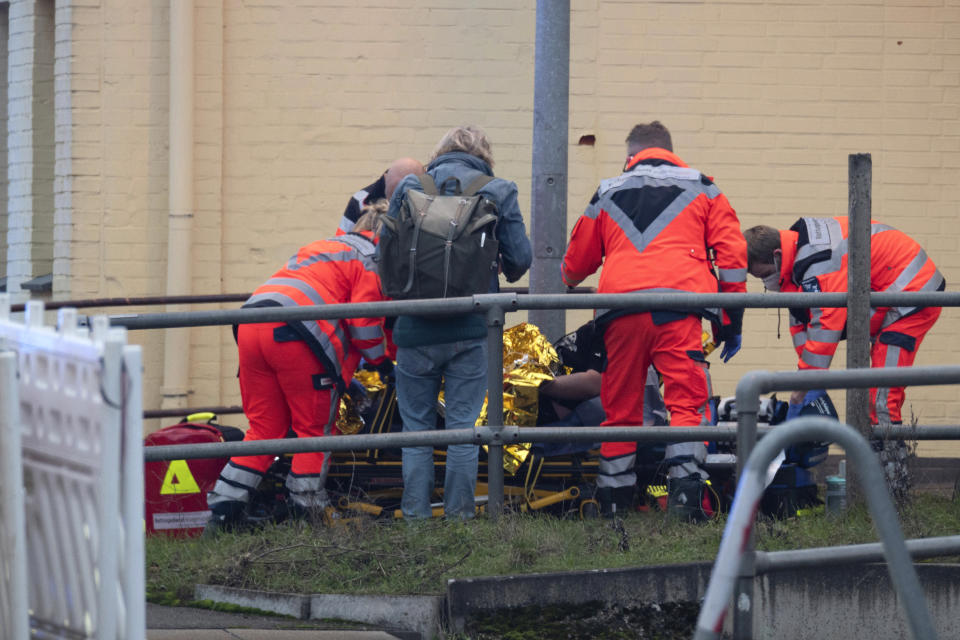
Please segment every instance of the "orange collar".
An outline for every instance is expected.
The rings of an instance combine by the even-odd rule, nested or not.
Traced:
[[[687,164],[683,162],[680,158],[671,152],[663,148],[651,147],[640,151],[629,158],[625,165],[624,171],[628,171],[644,160],[653,158],[666,161],[679,167],[688,168]]]
[[[781,258],[781,291],[785,285],[796,287],[796,283],[793,283],[792,274],[797,252],[798,232],[790,230],[780,230],[781,249],[782,253]]]

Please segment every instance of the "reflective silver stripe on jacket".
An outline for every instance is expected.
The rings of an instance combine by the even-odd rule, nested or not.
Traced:
[[[886,328],[901,318],[919,309],[919,307],[894,307],[889,309],[882,323],[882,328]],[[926,292],[938,290],[944,284],[944,279],[938,269],[932,278],[918,290],[921,292]]]
[[[380,343],[377,346],[358,350],[366,360],[371,361],[376,360],[386,354],[384,343]]]
[[[606,212],[640,253],[685,209],[700,195],[704,194],[713,199],[722,192],[713,184],[704,184],[700,179],[701,173],[694,169],[676,167],[668,165],[653,166],[647,165],[638,165],[629,171],[616,177],[602,181],[598,190],[599,200],[588,208],[584,215],[595,219],[602,209]],[[673,186],[680,187],[682,191],[657,217],[643,232],[638,229],[631,218],[611,199],[614,192],[627,188],[662,187]]]
[[[371,271],[376,271],[376,265],[373,259],[375,254],[376,248],[373,242],[364,236],[353,234],[338,236],[331,239],[331,241],[345,244],[353,248],[356,252],[360,254],[360,260],[366,270]]]
[[[365,340],[378,339],[383,337],[383,332],[380,325],[357,326],[350,324],[348,328],[351,338],[358,340]]]
[[[884,290],[887,292],[901,292],[918,275],[929,259],[924,250],[920,249],[917,255],[904,269],[893,283]],[[882,320],[881,328],[886,328],[901,318],[918,310],[916,306],[908,307],[890,307]],[[944,284],[944,278],[937,268],[931,276],[917,291],[923,292],[936,291]]]
[[[294,288],[305,295],[314,305],[322,305],[327,304],[322,297],[314,288],[302,280],[295,278],[275,277],[268,280],[264,286],[281,286]],[[278,292],[267,292],[259,294],[255,294],[246,302],[244,306],[265,299],[281,302],[285,306],[292,306],[274,298],[268,297],[274,295]],[[279,294],[282,295],[294,305],[300,305],[296,301],[283,294]]]
[[[632,178],[648,178],[656,186],[667,186],[682,182],[693,182],[700,184],[701,171],[691,168],[687,168],[664,164],[655,166],[641,163],[618,176],[601,181],[598,192],[601,197],[607,192],[620,187]],[[720,192],[717,186],[710,184],[711,189],[703,189],[710,198],[716,197]]]
[[[794,348],[798,348],[806,343],[807,339],[807,331],[801,331],[796,333],[792,335],[792,340]]]
[[[842,239],[842,228],[838,221],[831,218],[806,218],[802,218],[807,230],[808,243],[798,248],[795,261],[799,262],[814,254],[836,247]]]
[[[734,283],[746,282],[747,268],[739,268],[735,269],[718,269],[719,282]]]
[[[842,231],[838,222],[831,219],[808,219],[803,220],[826,220],[833,225],[826,225],[829,227],[833,244],[829,245],[818,245],[808,244],[798,249],[796,261],[800,261],[804,258],[827,249],[831,249],[831,256],[826,260],[814,263],[804,272],[802,280],[838,271],[842,266],[843,258],[847,255],[849,242],[847,238],[841,238]],[[888,225],[873,223],[871,227],[871,236],[882,232],[895,230]]]
[[[810,366],[823,369],[829,369],[832,359],[832,355],[816,354],[806,350],[804,350],[801,355],[801,360]]]
[[[358,259],[358,252],[353,250],[347,250],[336,252],[320,252],[308,255],[299,260],[297,254],[290,258],[286,266],[288,270],[295,271],[312,265],[319,262],[346,262]],[[342,242],[338,238],[337,242]],[[339,236],[343,238],[348,236]]]
[[[826,343],[839,343],[842,335],[842,331],[819,328],[808,328],[807,335],[810,340]]]
[[[335,348],[331,342],[329,336],[321,330],[317,321],[308,320],[297,323],[305,328],[320,346],[330,361],[336,368],[335,373],[340,376],[341,370],[341,364]],[[273,301],[285,307],[302,306],[295,300],[280,292],[266,292],[252,296],[243,307],[252,303],[262,301]],[[302,291],[312,299],[319,299],[319,304],[325,304],[315,291],[299,280],[283,278],[273,278],[267,284],[287,284],[286,281],[296,282],[308,288],[303,290],[300,286],[292,285]],[[329,323],[334,327],[334,335],[340,341],[341,345],[346,345],[346,337],[340,322],[334,321]],[[312,296],[307,290],[312,291]]]

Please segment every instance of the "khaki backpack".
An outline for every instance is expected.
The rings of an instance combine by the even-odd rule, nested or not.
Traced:
[[[495,236],[498,213],[497,204],[477,192],[494,178],[484,175],[478,176],[462,191],[457,177],[448,178],[439,191],[429,173],[419,177],[423,192],[409,188],[404,195],[398,217],[383,217],[384,230],[380,235],[378,269],[384,294],[393,299],[439,298],[466,296],[488,292],[491,280],[498,271],[498,243]],[[455,195],[442,195],[440,191],[451,181],[455,182]]]

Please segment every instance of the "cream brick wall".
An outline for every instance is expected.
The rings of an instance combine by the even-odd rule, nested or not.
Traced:
[[[874,156],[874,217],[908,232],[924,245],[951,284],[960,281],[960,233],[955,222],[958,194],[951,186],[960,164],[960,4],[956,0],[831,2],[827,0],[795,2],[712,0],[699,2],[572,0],[569,197],[569,229],[601,179],[621,171],[625,133],[637,122],[660,119],[671,129],[677,154],[716,179],[747,227],[762,223],[785,227],[801,215],[845,214],[848,153],[869,152]],[[426,156],[446,128],[469,121],[485,126],[493,143],[497,174],[516,181],[529,226],[535,15],[534,0],[489,2],[369,0],[234,1],[196,0],[194,293],[249,292],[305,241],[332,234],[349,195],[372,180],[398,155]],[[167,201],[168,3],[142,0],[85,0],[72,3],[71,99],[71,242],[63,273],[69,273],[69,297],[158,295],[164,293]],[[191,405],[238,403],[235,349],[227,329],[193,330]],[[739,377],[752,368],[789,369],[794,366],[784,315],[781,340],[776,339],[776,311],[749,311],[743,352],[728,365],[714,367],[715,392],[730,396]],[[918,356],[919,364],[955,363],[960,355],[954,309],[947,309]],[[960,400],[940,388],[915,388],[907,397],[922,422],[956,423]],[[162,340],[161,332],[133,333],[145,346],[147,408],[158,407]],[[16,43],[16,5],[11,8],[11,48]],[[576,146],[587,133],[596,137],[596,146]],[[567,326],[573,328],[585,315],[572,312]]]

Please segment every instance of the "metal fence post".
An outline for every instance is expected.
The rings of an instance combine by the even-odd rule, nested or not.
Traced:
[[[534,257],[530,272],[530,292],[535,293],[559,293],[564,289],[558,272],[566,240],[569,78],[570,0],[538,0],[536,14],[535,68],[532,175],[532,238]],[[550,341],[558,340],[565,332],[565,311],[531,311],[529,318]]]
[[[487,424],[492,430],[503,431],[503,328],[505,313],[504,308],[494,305],[487,310],[487,379],[488,383]],[[503,445],[491,443],[488,447],[487,465],[488,477],[488,514],[493,519],[497,519],[503,510],[504,496]]]
[[[738,423],[737,442],[737,475],[738,483],[742,478],[746,463],[756,445],[759,404],[759,387],[766,371],[750,371],[742,378],[736,389],[735,405]],[[736,600],[734,608],[733,629],[734,640],[751,640],[753,633],[755,562],[755,543],[752,528],[745,542],[739,572],[736,582]]]
[[[0,523],[0,564],[4,565],[4,575],[0,574],[0,634],[9,633],[11,638],[29,638],[27,553],[26,548],[25,498],[23,474],[19,396],[17,381],[17,354],[12,351],[1,351],[0,356],[0,470],[4,484],[0,493],[5,503],[0,511],[5,517]],[[6,309],[9,317],[9,298],[6,298]],[[0,312],[0,322],[4,319]]]
[[[870,367],[870,329],[871,251],[871,197],[872,163],[871,154],[850,154],[848,159],[849,223],[848,237],[847,362],[847,369],[864,368]],[[847,391],[846,402],[846,422],[868,437],[869,426],[868,389],[852,389]]]

